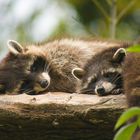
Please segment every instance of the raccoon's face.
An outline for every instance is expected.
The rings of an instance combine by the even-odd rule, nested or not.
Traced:
[[[92,76],[87,79],[87,83],[83,83],[83,89],[81,89],[80,93],[87,93],[92,94],[94,93],[100,96],[103,96],[109,94],[120,94],[118,93],[122,92],[122,76],[120,72],[115,71],[113,72],[108,70],[108,71],[103,72],[99,73],[96,75],[93,74]]]
[[[10,52],[8,56],[2,62],[0,69],[0,92],[23,92],[29,94],[36,94],[44,91],[49,87],[50,83],[50,77],[48,71],[48,63],[43,53],[44,52],[40,49],[36,47],[36,49],[34,46],[30,48],[24,48],[18,43],[16,41],[10,40],[8,43],[8,45]]]
[[[125,56],[125,50],[122,48],[121,48],[117,50],[115,49],[110,51],[106,51],[103,53],[99,54],[92,58],[85,68],[85,74],[81,77],[80,78],[77,76],[79,80],[79,86],[77,90],[77,92],[82,93],[92,94],[96,94],[100,96],[102,96],[110,94],[118,94],[122,92],[123,79],[122,78],[122,63]],[[76,75],[78,72],[75,71],[74,75]]]
[[[46,90],[50,84],[50,78],[47,67],[48,65],[47,60],[45,60],[45,58],[38,56],[36,56],[32,62],[33,62],[32,64],[28,66],[27,71],[28,71],[28,75],[23,81],[19,90],[21,91],[19,92],[23,92],[27,94],[38,94]]]

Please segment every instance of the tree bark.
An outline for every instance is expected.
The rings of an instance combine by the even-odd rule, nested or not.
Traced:
[[[118,118],[123,111],[126,107],[126,101],[124,95],[114,95],[102,97],[99,97],[95,95],[76,94],[60,93],[48,93],[48,94],[32,96],[23,94],[19,95],[1,95],[0,98],[0,140],[33,140],[31,139],[38,140],[85,140],[83,139],[90,140],[112,140],[114,133],[113,129],[116,122]]]

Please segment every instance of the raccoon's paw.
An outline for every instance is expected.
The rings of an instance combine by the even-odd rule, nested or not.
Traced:
[[[121,89],[116,89],[112,91],[113,96],[114,95],[117,95],[123,93],[123,89],[119,88]]]

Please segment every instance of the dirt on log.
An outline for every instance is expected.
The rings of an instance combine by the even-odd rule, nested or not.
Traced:
[[[18,95],[0,95],[0,140],[60,140],[112,140],[114,133],[113,129],[117,119],[126,107],[126,101],[124,95],[117,95],[111,96],[99,97],[95,95],[76,94],[60,93],[50,93],[42,95],[32,96],[24,94]]]

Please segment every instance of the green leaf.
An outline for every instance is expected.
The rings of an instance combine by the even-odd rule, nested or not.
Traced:
[[[138,115],[139,117],[140,113],[140,108],[138,107],[135,107],[131,108],[124,112],[120,117],[117,122],[115,126],[115,129],[117,129],[131,118]]]
[[[126,49],[127,52],[140,52],[140,45],[135,45]]]
[[[140,117],[139,115],[137,121],[138,127],[140,127]]]
[[[136,122],[131,124],[130,124],[123,127],[118,131],[114,138],[114,140],[131,140],[131,138],[137,127],[137,123]]]

